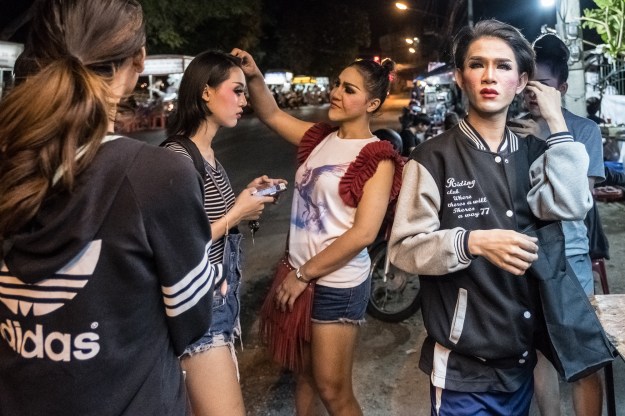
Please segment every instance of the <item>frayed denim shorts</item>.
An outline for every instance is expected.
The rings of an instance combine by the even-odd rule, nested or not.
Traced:
[[[236,337],[240,337],[240,294],[241,272],[241,246],[242,234],[232,233],[225,236],[223,268],[228,286],[226,296],[222,295],[220,289],[216,286],[213,297],[212,320],[209,329],[200,339],[187,347],[183,353],[182,358],[197,354],[215,347],[228,346],[234,356],[234,341]]]
[[[366,310],[370,295],[371,279],[369,278],[354,288],[336,288],[315,284],[312,313],[311,317],[313,322],[318,323],[348,323],[360,325],[364,323]]]

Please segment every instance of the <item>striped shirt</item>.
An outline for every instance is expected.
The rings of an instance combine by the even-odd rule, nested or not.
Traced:
[[[204,182],[204,206],[208,219],[211,224],[224,216],[233,206],[235,202],[235,196],[226,173],[219,163],[215,168],[204,159],[204,165],[207,173]],[[223,263],[224,242],[224,238],[222,237],[214,241],[210,251],[209,258],[211,263]],[[165,147],[183,155],[193,161],[191,157],[184,147],[177,143],[167,143]],[[209,169],[216,182],[210,179],[212,175],[208,175]]]

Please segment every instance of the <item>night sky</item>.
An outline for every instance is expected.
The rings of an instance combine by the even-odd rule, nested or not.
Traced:
[[[544,9],[540,7],[540,0],[473,0],[474,16],[474,22],[488,18],[495,18],[513,25],[521,30],[525,37],[531,42],[539,35],[541,25],[546,24],[551,27],[555,27],[556,20],[555,9]],[[394,6],[395,0],[362,0],[363,7],[369,11],[372,34],[372,47],[375,48],[376,39],[383,35],[396,31],[398,27],[410,26],[410,21],[417,16],[412,12],[402,12]],[[459,0],[403,0],[410,7],[431,11],[435,10],[439,13],[446,13],[449,5]],[[584,8],[595,8],[594,0],[579,0],[582,14]],[[592,31],[584,30],[584,37],[596,43],[599,41]]]
[[[474,6],[474,21],[486,18],[495,18],[509,23],[519,28],[529,41],[533,41],[540,32],[540,25],[545,24],[555,27],[555,11],[539,8],[540,0],[473,0]],[[378,41],[379,37],[409,26],[414,20],[415,16],[414,12],[402,12],[394,7],[395,0],[360,0],[361,7],[369,13],[372,34],[371,39],[371,45],[373,49],[379,48]],[[0,0],[0,29],[4,28],[9,23],[33,1],[31,0]],[[448,5],[459,0],[404,0],[405,3],[414,8],[435,11],[442,14],[447,13]],[[595,7],[593,0],[579,0],[582,9]],[[599,41],[592,31],[584,30],[584,38],[595,42]],[[21,30],[12,41],[23,41],[25,30]]]

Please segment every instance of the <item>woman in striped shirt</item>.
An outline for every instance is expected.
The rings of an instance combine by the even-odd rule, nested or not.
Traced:
[[[219,127],[235,127],[247,103],[244,93],[246,85],[239,59],[221,52],[207,51],[196,56],[185,71],[179,90],[178,109],[173,115],[168,127],[169,138],[164,146],[184,156],[192,162],[201,154],[204,170],[205,211],[211,224],[213,244],[210,254],[210,261],[224,264],[224,280],[216,282],[211,327],[204,336],[186,349],[182,357],[182,366],[186,373],[186,381],[191,402],[195,416],[212,415],[244,415],[245,411],[238,379],[238,371],[233,339],[240,334],[239,314],[240,256],[241,235],[236,227],[241,221],[259,219],[265,204],[275,202],[273,197],[251,195],[259,188],[285,181],[281,179],[270,179],[265,175],[255,179],[236,197],[224,169],[215,157],[212,143]]]

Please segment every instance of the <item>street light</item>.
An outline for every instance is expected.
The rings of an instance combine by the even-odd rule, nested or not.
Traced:
[[[548,8],[552,7],[555,5],[555,1],[557,0],[541,0],[540,3],[541,7]]]
[[[408,6],[405,2],[396,2],[394,6],[402,12],[412,12],[421,16],[421,18],[425,25],[433,28],[440,27],[439,22],[446,22],[447,16],[421,9]],[[441,34],[433,31],[429,31],[437,38],[437,42],[430,46],[428,55],[436,54],[436,60],[440,60],[440,50],[436,49],[437,45],[439,47],[442,45],[444,40]],[[408,45],[414,45],[420,43],[420,39],[416,37],[412,38],[412,43],[407,37],[405,40]],[[427,16],[434,16],[435,20],[426,21]],[[412,54],[416,53],[416,48],[415,51],[410,51]],[[428,30],[423,33],[428,34]]]
[[[413,47],[410,47],[408,50],[409,52],[413,54],[417,52],[416,51]]]
[[[405,4],[401,2],[396,2],[395,5],[398,9],[403,10],[407,10],[408,8],[409,7]]]
[[[411,7],[402,2],[396,2],[395,5],[396,8],[402,11],[410,11],[426,15],[430,15],[445,18],[445,16],[435,13],[434,13],[424,10]]]

